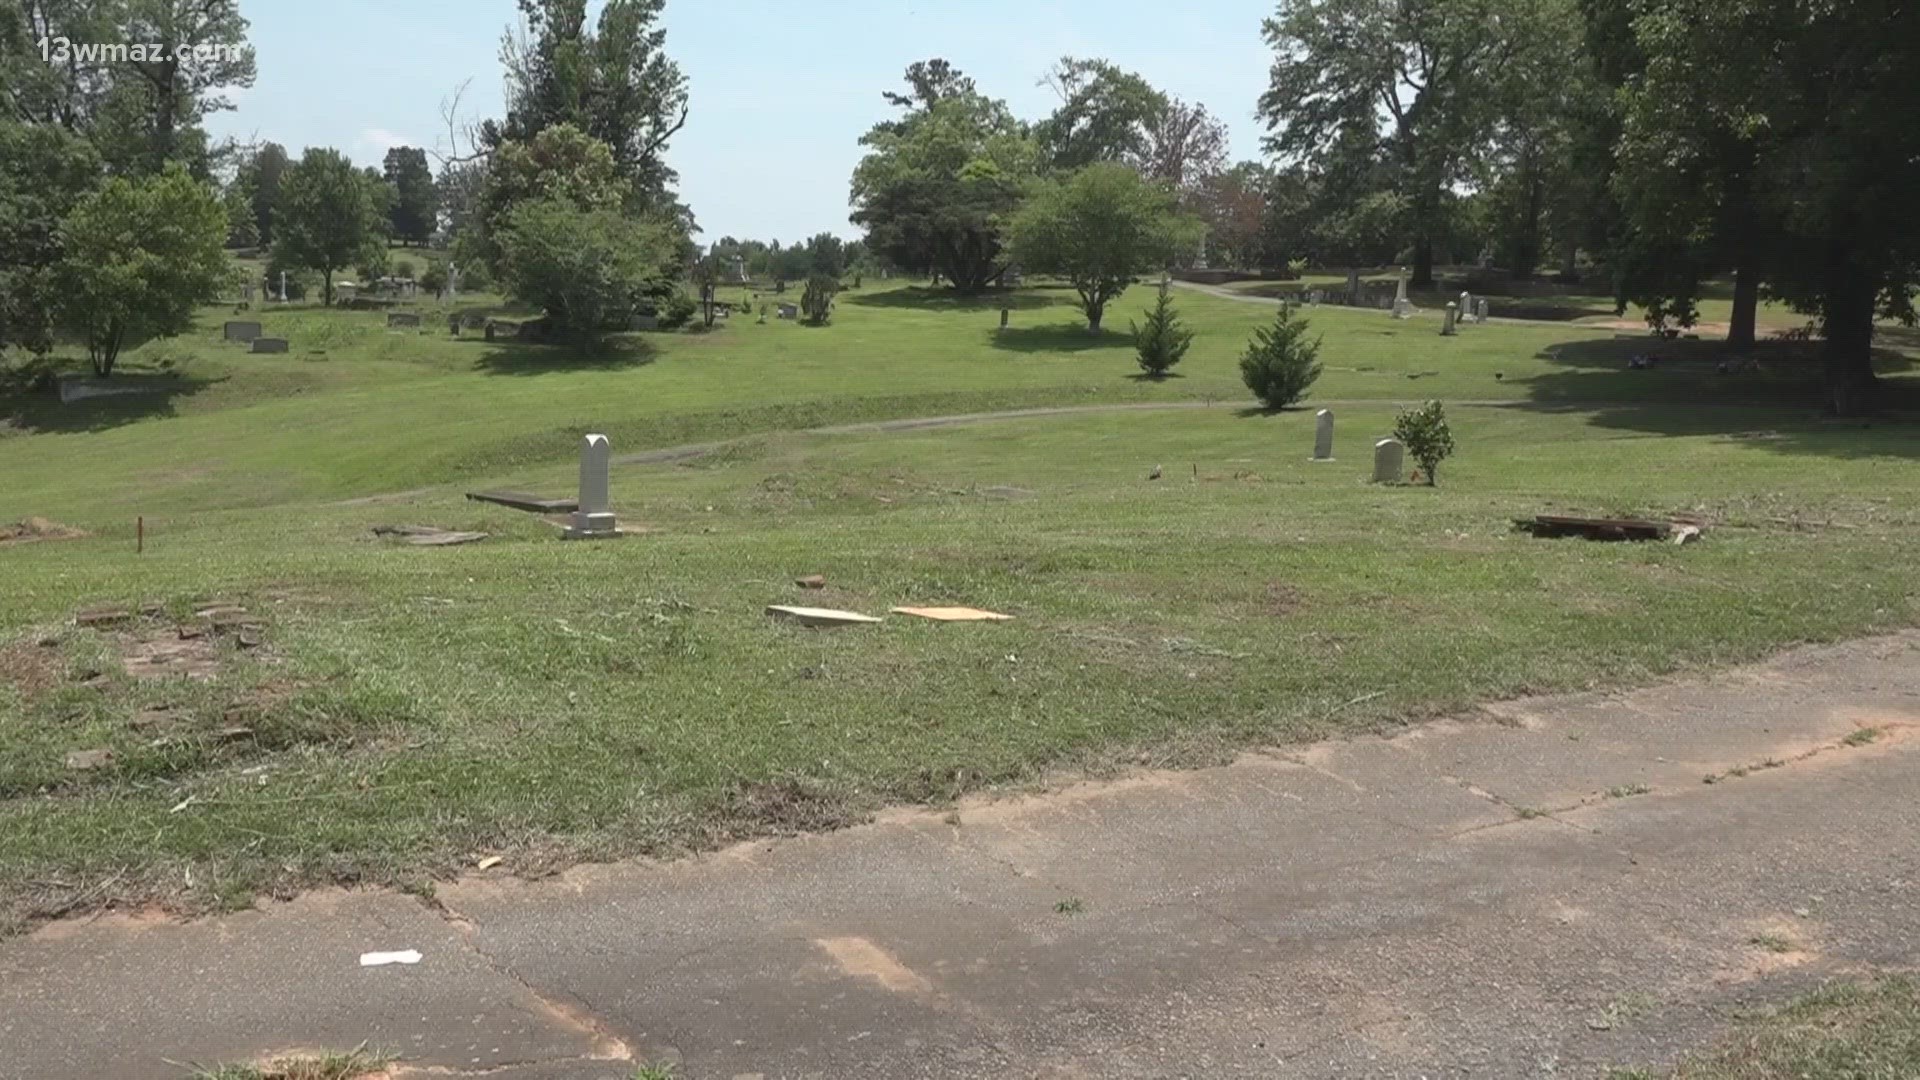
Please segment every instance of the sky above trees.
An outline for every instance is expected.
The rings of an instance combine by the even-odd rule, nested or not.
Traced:
[[[862,155],[858,137],[894,111],[880,95],[896,87],[905,65],[935,55],[948,58],[1023,119],[1040,120],[1057,106],[1059,97],[1039,80],[1062,55],[1101,57],[1143,76],[1159,90],[1206,106],[1229,126],[1232,159],[1258,158],[1262,132],[1251,114],[1267,84],[1271,55],[1260,38],[1260,21],[1272,14],[1271,0],[1196,0],[1170,9],[1162,0],[840,0],[810,7],[771,0],[668,0],[666,49],[689,78],[692,111],[687,126],[673,139],[667,159],[708,240],[730,234],[796,241],[825,230],[851,238],[861,232],[847,220],[847,178]],[[499,50],[501,31],[516,19],[514,0],[336,0],[320,5],[241,0],[260,71],[254,88],[233,95],[240,108],[208,119],[211,134],[279,141],[295,156],[307,145],[340,147],[358,164],[379,167],[392,146],[445,143],[440,104],[471,79],[462,110],[471,121],[502,115]]]

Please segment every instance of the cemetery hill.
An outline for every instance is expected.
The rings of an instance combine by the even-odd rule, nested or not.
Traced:
[[[1466,0],[1282,0],[1263,23],[1230,29],[1270,48],[1271,69],[1243,100],[1185,101],[1115,63],[1080,56],[1043,70],[1054,106],[1021,112],[954,60],[899,56],[905,79],[871,88],[878,122],[848,129],[847,226],[796,244],[712,235],[700,222],[724,213],[673,172],[674,148],[718,123],[658,32],[659,2],[530,3],[506,53],[506,106],[432,147],[394,147],[376,164],[335,149],[216,139],[207,126],[268,61],[244,46],[196,69],[50,66],[28,44],[52,19],[75,40],[111,40],[98,25],[201,4],[0,2],[0,928],[132,905],[203,914],[329,884],[425,889],[492,857],[517,874],[855,824],[882,808],[1137,769],[1220,764],[1244,749],[1393,729],[1517,694],[1625,685],[1914,624],[1920,512],[1912,294],[1920,261],[1919,132],[1908,104],[1920,37],[1886,34],[1871,4],[1798,5],[1779,0],[1512,3],[1497,21]],[[248,45],[244,6],[212,4],[189,44]],[[1259,127],[1259,155],[1235,162],[1225,118]],[[897,607],[968,608],[1009,619],[942,622]],[[853,625],[769,616],[770,607],[868,616]]]

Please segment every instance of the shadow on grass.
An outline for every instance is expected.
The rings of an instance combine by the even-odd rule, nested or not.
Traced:
[[[882,308],[912,308],[936,311],[964,311],[968,310],[997,311],[1003,308],[1027,310],[1049,307],[1064,303],[1061,299],[1035,295],[1031,291],[1008,289],[990,289],[974,296],[961,296],[950,288],[911,287],[855,294],[841,293],[838,302],[856,306]]]
[[[1165,382],[1169,380],[1186,378],[1184,374],[1172,371],[1156,373],[1142,371],[1125,376],[1129,380],[1148,384]]]
[[[1910,357],[1885,349],[1875,350],[1875,369],[1882,379],[1868,416],[1841,419],[1830,415],[1817,343],[1763,342],[1745,356],[1730,355],[1722,341],[1634,339],[1587,339],[1550,346],[1540,357],[1564,368],[1526,381],[1531,408],[1583,414],[1593,426],[1652,434],[1695,437],[1719,435],[1783,453],[1853,458],[1876,457],[1920,458],[1920,366]],[[1655,358],[1652,368],[1629,369],[1628,358],[1643,354]]]
[[[607,337],[581,344],[563,343],[526,342],[510,340],[490,342],[469,339],[469,343],[484,350],[475,365],[476,370],[492,375],[530,376],[562,372],[626,370],[651,364],[658,357],[658,348],[650,342],[630,337]]]
[[[79,433],[103,431],[139,421],[177,415],[175,403],[225,381],[227,377],[199,378],[177,375],[117,375],[107,380],[89,380],[100,385],[141,388],[142,393],[90,398],[63,404],[56,390],[0,390],[0,417],[10,417],[13,428],[28,433]]]
[[[1096,333],[1082,324],[1070,323],[1031,327],[1012,327],[994,332],[993,348],[1019,352],[1075,352],[1099,349],[1132,346],[1132,336],[1106,327]]]

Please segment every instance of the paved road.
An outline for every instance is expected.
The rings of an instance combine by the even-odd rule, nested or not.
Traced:
[[[694,860],[588,867],[532,884],[497,874],[442,886],[435,904],[389,893],[326,893],[228,918],[184,925],[122,917],[56,926],[0,946],[0,1076],[48,1080],[181,1076],[171,1062],[232,1060],[289,1048],[377,1044],[401,1055],[400,1076],[484,1075],[515,1080],[615,1080],[641,1061],[670,1061],[688,1078],[997,1077],[1596,1077],[1611,1064],[1660,1062],[1714,1035],[1733,1006],[1781,997],[1825,977],[1920,965],[1920,632],[1790,653],[1764,665],[1634,692],[1522,700],[1399,734],[1254,754],[1229,767],[1071,786],[1047,795],[964,805],[956,815],[904,811],[841,833],[749,845]],[[413,948],[426,954],[418,967],[359,968],[362,951]],[[1792,944],[1785,953],[1754,944],[1761,935]],[[1880,734],[1862,746],[1846,737],[1865,726]]]

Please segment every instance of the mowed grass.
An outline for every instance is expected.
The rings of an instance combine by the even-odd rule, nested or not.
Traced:
[[[636,853],[671,854],[740,837],[840,825],[890,802],[930,802],[1055,773],[1219,761],[1241,748],[1403,723],[1495,697],[1629,680],[1912,623],[1919,432],[1900,421],[1832,422],[1778,403],[1790,373],[1723,383],[1707,363],[1630,374],[1559,328],[1489,326],[1454,340],[1358,312],[1326,317],[1326,398],[1339,397],[1337,462],[1310,464],[1312,413],[1253,411],[1228,380],[1240,335],[1265,313],[1238,302],[1181,298],[1203,335],[1188,379],[1140,383],[1123,347],[997,348],[991,311],[904,293],[853,304],[824,331],[772,323],[662,339],[656,361],[609,371],[528,348],[497,351],[551,368],[496,375],[486,346],[362,328],[368,314],[277,314],[350,342],[302,393],[271,390],[304,362],[208,355],[231,375],[169,416],[126,417],[86,433],[31,429],[0,440],[0,521],[35,512],[95,531],[91,539],[0,546],[0,901],[12,921],[158,899],[184,910],[230,907],[313,884],[381,882],[419,889],[494,854],[520,872]],[[606,424],[620,449],[732,439],[685,461],[618,467],[615,506],[650,534],[604,543],[561,543],[547,522],[461,498],[474,481],[568,492],[576,432]],[[1369,444],[1392,427],[1393,401],[1448,387],[1459,450],[1435,488],[1368,486]],[[1510,531],[1510,518],[1545,511],[1693,514],[1713,523],[1706,542],[1685,547],[1533,540]],[[179,641],[177,627],[213,603],[238,604],[263,625],[258,648],[223,633],[206,640],[213,680],[133,679],[119,661],[132,648]],[[906,431],[807,436],[778,425],[1022,404],[1162,402],[1191,407],[1062,415]],[[784,601],[883,613],[894,604],[971,604],[1017,615],[1005,625],[937,625],[895,616],[879,627],[816,632],[768,620],[762,607]],[[379,524],[424,524],[492,533],[478,545],[422,550],[375,539]],[[75,627],[73,613],[102,603],[154,608],[121,628]],[[1017,310],[1070,343],[1063,310]],[[68,768],[71,751],[112,750],[103,768]],[[1709,388],[1748,404],[1715,409],[1692,400]],[[131,518],[145,513],[149,546],[134,555]],[[799,591],[792,579],[818,573],[827,589]],[[1587,384],[1605,404],[1567,404]]]
[[[1716,1048],[1669,1071],[1646,1070],[1615,1073],[1615,1080],[1855,1080],[1893,1080],[1920,1075],[1920,983],[1909,977],[1889,977],[1870,981],[1834,983],[1782,1007],[1747,1019]]]

